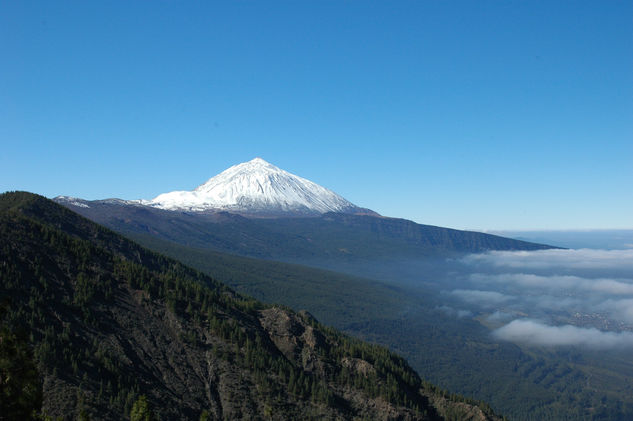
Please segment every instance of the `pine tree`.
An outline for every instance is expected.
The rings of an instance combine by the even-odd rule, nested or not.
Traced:
[[[134,403],[130,415],[130,421],[152,421],[153,419],[152,413],[149,404],[145,395],[141,395]]]

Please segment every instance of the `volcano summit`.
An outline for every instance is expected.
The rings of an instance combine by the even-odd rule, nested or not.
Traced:
[[[256,158],[250,161],[233,166],[213,177],[192,191],[177,191],[161,194],[153,199],[139,201],[145,205],[167,210],[191,211],[196,212],[221,210],[235,213],[259,215],[318,215],[328,212],[351,213],[368,213],[367,209],[362,209],[330,190],[308,180],[290,173],[275,166],[260,158]]]

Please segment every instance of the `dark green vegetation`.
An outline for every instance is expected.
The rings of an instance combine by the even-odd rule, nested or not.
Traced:
[[[302,266],[230,255],[205,248],[205,235],[215,244],[220,236],[228,242],[220,248],[239,251],[242,237],[251,247],[264,247],[250,254],[270,257],[271,243],[280,254],[290,246],[275,246],[274,241],[256,243],[253,239],[261,227],[275,225],[269,220],[251,220],[228,214],[204,216],[214,220],[206,225],[191,215],[167,213],[153,209],[135,208],[121,211],[122,205],[111,204],[112,215],[109,224],[148,247],[164,253],[225,282],[240,291],[267,302],[285,304],[298,309],[307,309],[319,319],[357,337],[386,345],[404,356],[423,377],[448,389],[489,402],[497,410],[517,420],[625,420],[633,418],[633,363],[627,355],[619,355],[615,352],[597,353],[568,349],[555,350],[522,348],[510,343],[498,343],[490,337],[490,331],[474,320],[467,318],[459,319],[436,309],[447,301],[428,286],[446,282],[436,260],[395,264],[398,252],[411,252],[403,242],[383,240],[397,235],[397,231],[376,227],[349,236],[344,224],[323,228],[324,222],[311,219],[313,227],[300,232],[300,219],[283,221],[285,233],[292,232],[299,250],[307,239],[324,245],[328,236],[336,234],[346,238],[332,237],[348,247],[337,254],[335,247],[314,249],[314,256],[304,255],[302,259],[321,266],[332,267],[388,281],[380,282]],[[391,262],[379,262],[368,257],[379,250],[392,255]],[[116,212],[140,212],[141,218],[128,214],[124,217]],[[194,247],[176,243],[185,241],[190,234]],[[351,245],[353,238],[360,239],[369,244]],[[419,253],[434,254],[417,244]],[[497,243],[498,247],[515,245],[519,243]],[[252,227],[253,233],[244,233],[244,226]],[[281,236],[277,241],[282,244],[289,238]],[[445,248],[439,255],[454,253]],[[370,220],[351,216],[352,221]],[[299,261],[297,251],[290,260]],[[194,219],[201,225],[192,228]],[[153,221],[154,211],[160,216]],[[172,219],[165,219],[164,215],[172,215]]]
[[[571,350],[551,351],[540,349],[523,349],[511,343],[497,342],[490,337],[489,330],[476,321],[466,318],[459,319],[436,309],[443,301],[430,290],[384,283],[303,266],[234,256],[207,250],[190,248],[148,236],[134,236],[144,245],[180,260],[226,282],[240,291],[268,302],[280,302],[295,308],[305,308],[319,319],[359,338],[386,345],[406,357],[418,373],[433,383],[467,396],[475,396],[490,403],[496,410],[518,420],[628,420],[633,412],[633,365],[626,357],[614,362],[598,356]]]
[[[209,250],[192,248],[184,246],[147,235],[129,235],[132,239],[148,248],[176,259],[230,285],[233,289],[268,303],[282,303],[296,309],[307,309],[325,324],[343,327],[361,320],[372,320],[399,314],[403,309],[403,304],[410,302],[412,298],[401,288],[365,278],[294,264],[249,258]]]
[[[307,313],[296,313],[289,309],[265,305],[236,293],[211,278],[170,259],[150,251],[39,196],[25,193],[8,193],[0,196],[0,300],[3,304],[1,325],[0,370],[2,381],[1,409],[12,408],[1,416],[21,419],[34,408],[44,416],[72,419],[333,419],[495,419],[488,407],[442,391],[422,381],[404,360],[382,347],[361,342],[322,325]],[[25,375],[15,379],[16,370]]]
[[[23,331],[14,332],[5,325],[0,325],[0,415],[0,419],[28,419],[41,405],[41,389],[37,370],[33,355]],[[2,308],[1,319],[5,318],[6,308]]]

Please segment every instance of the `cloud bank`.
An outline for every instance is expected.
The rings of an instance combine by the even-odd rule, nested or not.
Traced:
[[[617,347],[629,347],[633,346],[633,333],[629,332],[607,332],[592,328],[582,328],[570,325],[556,326],[547,325],[533,320],[525,319],[517,319],[502,327],[494,331],[493,335],[499,339],[515,342],[521,342],[543,346],[584,346],[599,349],[605,349]]]
[[[451,294],[460,298],[465,301],[474,303],[482,305],[489,304],[497,304],[504,303],[511,300],[513,297],[494,291],[472,290],[467,290],[460,289],[451,291]]]
[[[571,250],[553,249],[551,250],[525,251],[495,251],[479,254],[472,254],[465,257],[461,260],[468,264],[485,264],[498,267],[523,268],[536,268],[541,269],[567,267],[586,269],[608,269],[618,268],[633,271],[633,249],[617,250],[605,250],[583,249]]]
[[[456,309],[452,307],[444,305],[435,308],[441,311],[448,315],[456,317],[456,318],[473,317],[473,313],[471,311],[467,310],[460,309]]]
[[[493,332],[498,339],[537,345],[556,346],[577,346],[598,348],[633,347],[633,250],[604,250],[580,249],[570,250],[508,251],[469,255],[460,261],[463,270],[460,280],[446,296],[456,299],[476,314],[484,314],[490,322],[508,323]]]
[[[511,284],[518,287],[525,288],[543,289],[552,291],[559,290],[573,291],[578,290],[601,293],[609,295],[626,295],[633,296],[633,280],[623,279],[593,279],[567,275],[558,275],[546,276],[527,273],[515,273],[489,274],[475,273],[469,277],[474,283],[481,284],[492,283],[508,285]]]

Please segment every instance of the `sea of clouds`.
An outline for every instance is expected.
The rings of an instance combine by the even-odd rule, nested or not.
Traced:
[[[459,262],[462,268],[460,288],[444,291],[444,296],[462,304],[455,310],[455,314],[485,314],[489,323],[494,326],[493,335],[498,339],[544,346],[577,346],[604,349],[623,347],[633,347],[633,249],[617,250],[571,249],[554,249],[548,250],[511,252],[507,251],[468,255]]]

